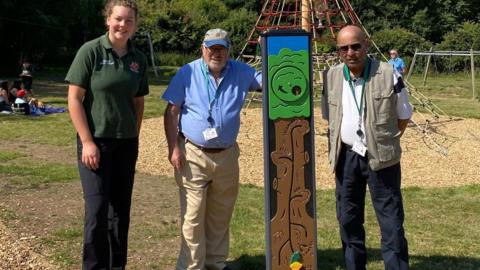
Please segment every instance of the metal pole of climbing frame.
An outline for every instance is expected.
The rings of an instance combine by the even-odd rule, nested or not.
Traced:
[[[427,61],[427,62],[424,73],[423,82],[423,86],[427,85],[426,84],[426,81],[429,67],[431,58],[431,55],[429,55]],[[433,51],[433,47],[431,47],[430,50],[431,53]]]
[[[476,97],[475,80],[475,71],[474,56],[473,47],[470,51],[471,55],[471,64],[472,82],[472,99],[475,99]]]

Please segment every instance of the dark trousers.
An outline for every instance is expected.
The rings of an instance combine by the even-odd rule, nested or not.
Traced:
[[[391,270],[396,269],[408,269],[408,247],[403,228],[404,214],[400,185],[401,181],[401,174],[400,163],[378,171],[372,171],[369,166],[367,157],[363,157],[352,151],[350,147],[343,144],[336,170],[336,208],[345,260],[347,269],[351,270],[366,269],[366,255],[364,221],[364,214],[366,187],[367,183],[381,232],[381,251],[385,269]]]
[[[83,252],[83,270],[104,269],[124,269],[127,261],[127,246],[132,192],[134,180],[135,167],[138,154],[138,138],[128,139],[115,139],[95,138],[94,140],[100,152],[100,164],[98,170],[91,171],[81,163],[82,145],[77,137],[78,165],[83,189],[85,205],[84,239]]]

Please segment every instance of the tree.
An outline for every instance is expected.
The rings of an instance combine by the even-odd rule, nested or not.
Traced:
[[[478,51],[480,51],[480,23],[466,22],[457,29],[446,34],[443,38],[443,42],[438,45],[435,49],[442,50],[467,51],[471,49]],[[444,58],[437,62],[441,64],[440,68],[447,70],[451,70],[456,71],[463,70],[465,66],[470,60],[465,57],[452,57],[449,59]],[[480,65],[480,60],[477,56],[475,62],[476,66]]]
[[[356,12],[369,32],[374,33],[384,29],[399,28],[403,28],[418,34],[425,39],[434,43],[438,43],[442,41],[442,36],[446,33],[455,29],[466,21],[480,22],[480,5],[478,5],[478,0],[433,0],[429,1],[421,0],[399,0],[395,1],[389,0],[358,0],[356,1],[350,1]]]
[[[103,18],[100,14],[102,5],[101,1],[87,0],[58,1],[54,0],[37,1],[32,0],[2,0],[0,4],[0,35],[5,38],[0,39],[0,51],[7,52],[0,65],[5,66],[12,70],[19,65],[21,60],[25,58],[32,62],[45,64],[46,63],[60,65],[70,61],[79,46],[86,40],[97,34],[105,31]]]
[[[233,54],[239,54],[242,48],[247,41],[248,36],[249,32],[253,29],[254,23],[255,25],[256,14],[243,8],[235,10],[230,13],[229,17],[220,24],[220,27],[226,30],[229,34],[233,45],[232,50]],[[253,51],[249,53],[254,53]]]
[[[231,10],[240,9],[240,8],[244,8],[250,11],[259,11],[261,7],[260,4],[261,4],[260,1],[256,0],[223,0],[224,4]]]
[[[382,52],[387,52],[392,49],[397,49],[401,55],[406,55],[413,56],[417,48],[421,50],[428,49],[431,45],[431,43],[422,38],[418,34],[414,33],[402,28],[396,28],[392,29],[385,29],[375,33],[372,38],[376,43],[379,47]]]
[[[0,66],[14,70],[19,64],[21,58],[26,57],[31,61],[48,65],[68,65],[79,47],[86,41],[105,33],[105,22],[101,11],[106,0],[73,0],[69,1],[47,0],[1,0],[0,5],[0,51],[2,55]],[[249,32],[253,27],[263,1],[253,0],[137,0],[140,11],[140,21],[139,32],[149,32],[152,37],[155,51],[185,54],[196,54],[205,31],[211,28],[222,27],[231,32],[234,54],[243,45]],[[426,40],[432,43],[441,43],[443,39],[449,39],[441,46],[455,46],[464,47],[464,35],[468,36],[469,30],[463,26],[467,20],[473,24],[480,23],[480,7],[477,0],[356,0],[351,3],[368,31],[378,37],[387,34],[381,32],[387,29],[403,29],[422,38],[419,43],[405,35],[416,46],[420,46]],[[148,44],[139,38],[137,46],[145,52],[149,51]],[[404,48],[399,48],[403,53],[410,54],[413,48],[406,43]],[[461,27],[465,28],[456,37],[446,33],[457,32]],[[328,44],[321,48],[328,50],[332,47]],[[403,38],[396,35],[390,38]]]
[[[464,51],[472,49],[475,50],[480,50],[480,23],[466,22],[455,31],[452,31],[446,34],[443,38],[443,42],[438,45],[438,49],[453,50],[459,50]]]

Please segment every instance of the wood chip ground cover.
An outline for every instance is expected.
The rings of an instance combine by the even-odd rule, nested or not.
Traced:
[[[401,140],[403,149],[402,166],[402,187],[414,186],[421,187],[448,187],[480,183],[480,119],[441,119],[436,123],[431,123],[428,128],[429,132],[425,134],[419,129],[410,125]],[[240,133],[238,139],[241,151],[240,160],[240,183],[263,186],[263,132],[262,113],[261,109],[247,109],[242,115]],[[173,170],[167,159],[167,146],[163,129],[163,117],[145,120],[140,139],[140,154],[137,169],[145,173],[163,175],[173,175]],[[321,119],[320,114],[317,110],[315,114],[316,180],[317,188],[324,189],[334,188],[334,179],[328,164],[327,155],[327,125],[325,120]],[[420,124],[426,124],[425,119],[419,114],[415,114],[413,120]],[[440,151],[447,151],[447,155],[442,155]]]

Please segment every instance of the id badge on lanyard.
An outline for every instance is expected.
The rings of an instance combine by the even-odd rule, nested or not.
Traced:
[[[206,90],[208,95],[209,109],[209,115],[207,120],[209,124],[209,127],[205,129],[202,133],[205,140],[206,141],[208,141],[214,139],[218,137],[218,133],[216,127],[214,127],[214,120],[212,117],[212,104],[217,98],[217,94],[218,90],[217,90],[213,99],[212,101],[210,95],[210,90],[209,85],[210,85],[208,76],[207,71],[206,72],[207,67],[205,63],[203,63],[205,70],[204,69],[205,80]]]
[[[202,132],[203,136],[206,141],[214,139],[218,137],[217,131],[216,128],[212,127],[209,127]]]

